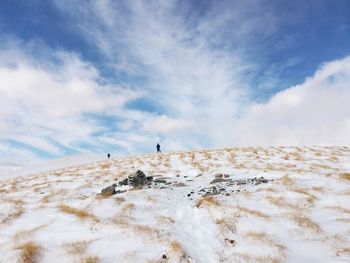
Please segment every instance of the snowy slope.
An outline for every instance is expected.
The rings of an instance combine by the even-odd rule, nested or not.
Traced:
[[[0,181],[0,262],[183,262],[350,262],[350,149],[346,147],[270,147],[266,148],[248,148],[166,153],[108,160],[64,168]],[[153,176],[154,181],[143,189],[134,189],[129,186],[116,186],[122,192],[111,196],[99,196],[102,189],[133,174],[140,169],[148,176]]]

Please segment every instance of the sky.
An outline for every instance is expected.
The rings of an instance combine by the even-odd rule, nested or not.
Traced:
[[[180,0],[118,0],[81,1],[75,0],[1,0],[0,5],[0,165],[20,165],[39,162],[76,154],[90,154],[120,156],[155,152],[158,141],[164,151],[230,147],[296,145],[350,145],[350,2],[346,0],[311,0],[307,1],[257,0],[238,1]]]

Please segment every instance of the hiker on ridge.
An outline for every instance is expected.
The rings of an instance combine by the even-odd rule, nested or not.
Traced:
[[[157,150],[157,153],[161,153],[160,146],[160,144],[158,142],[156,146]]]

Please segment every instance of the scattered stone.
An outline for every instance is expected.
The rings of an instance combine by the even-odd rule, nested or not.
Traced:
[[[154,182],[157,183],[162,183],[166,184],[167,183],[166,180],[162,179],[155,179]]]
[[[167,257],[164,253],[162,256],[162,259],[167,259]]]
[[[225,241],[231,243],[233,245],[235,245],[235,240],[231,239],[225,238]]]
[[[187,194],[187,197],[190,197],[191,195],[192,194]]]
[[[107,187],[103,189],[102,190],[100,194],[102,196],[111,196],[115,194],[116,194],[116,189],[115,191],[116,184],[114,184],[112,185]]]
[[[181,187],[188,186],[182,182],[179,182],[172,185],[175,187]]]
[[[214,180],[209,183],[212,184],[224,182],[228,182],[232,180],[229,179],[221,178],[215,178]]]

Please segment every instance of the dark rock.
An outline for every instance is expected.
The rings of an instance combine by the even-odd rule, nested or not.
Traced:
[[[214,180],[209,183],[211,184],[223,182],[229,182],[230,180],[231,179],[219,178],[215,178]]]
[[[187,194],[187,197],[190,197],[191,195],[192,194]]]
[[[175,187],[181,187],[188,186],[182,182],[179,182],[172,185]]]
[[[152,182],[153,178],[152,176],[146,177],[146,175],[140,170],[138,170],[135,176],[130,176],[128,177],[129,185],[133,186],[135,188],[141,188],[146,185],[150,184]]]
[[[162,259],[167,259],[167,257],[164,253],[164,255],[162,255]]]
[[[128,185],[128,178],[125,179],[119,182],[120,187],[121,186],[124,185]]]
[[[166,184],[168,182],[166,180],[162,179],[155,179],[154,182],[157,183],[162,183]]]
[[[115,194],[121,194],[126,192],[126,190],[117,190],[116,189]]]

